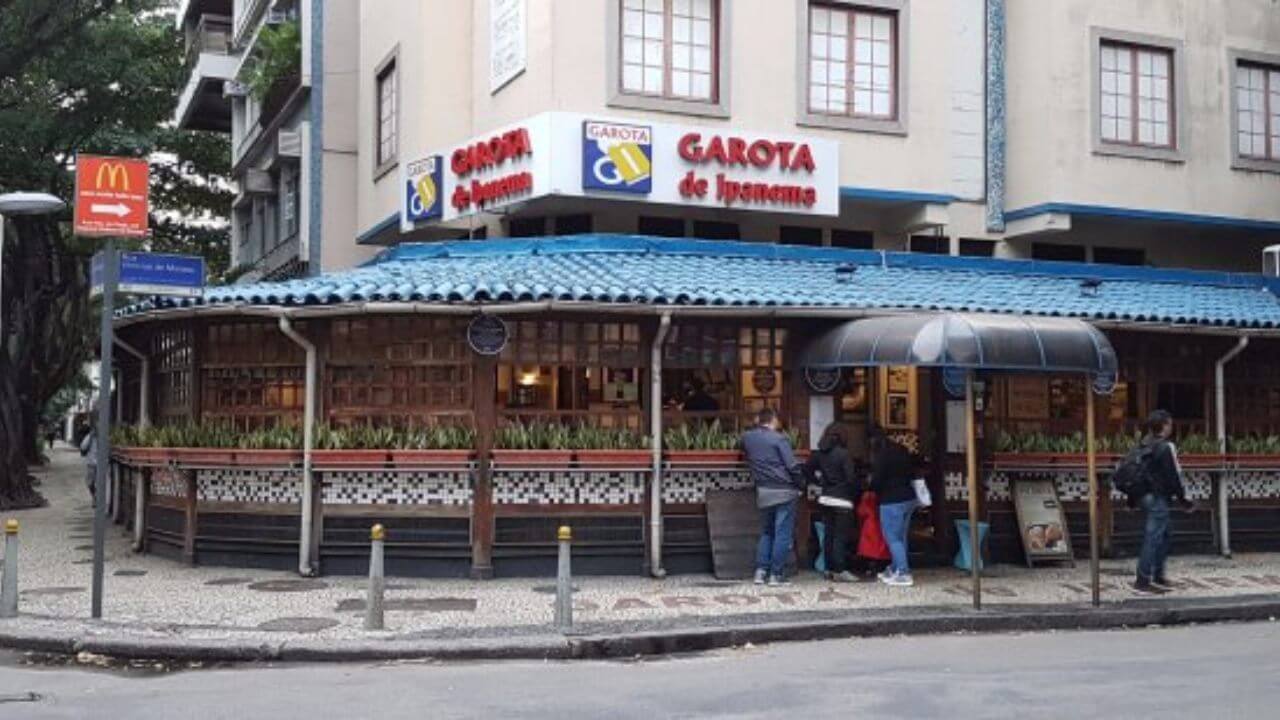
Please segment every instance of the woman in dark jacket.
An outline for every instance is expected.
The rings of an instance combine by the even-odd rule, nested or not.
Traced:
[[[879,431],[871,436],[872,456],[871,489],[876,492],[880,502],[880,519],[885,539],[892,557],[892,564],[879,577],[882,582],[896,586],[912,586],[913,580],[908,563],[908,533],[912,515],[917,505],[917,498],[911,482],[916,475],[914,461],[909,451]]]
[[[856,503],[863,489],[857,464],[851,456],[843,427],[833,423],[826,428],[817,449],[806,463],[806,473],[821,485],[821,494],[818,501],[821,509],[821,520],[825,528],[823,543],[827,579],[842,582],[856,582],[857,578],[848,571],[849,539]]]

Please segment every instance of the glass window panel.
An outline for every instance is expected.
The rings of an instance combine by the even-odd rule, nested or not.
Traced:
[[[673,14],[686,16],[691,14],[691,0],[673,0]]]
[[[872,55],[874,64],[885,66],[889,65],[890,53],[889,51],[890,47],[888,42],[873,42],[873,53]]]
[[[1100,64],[1102,70],[1114,70],[1117,65],[1116,57],[1117,53],[1115,47],[1108,45],[1102,45],[1100,53]]]
[[[692,50],[690,46],[685,44],[674,44],[672,48],[672,66],[674,69],[687,70],[691,68],[692,58]]]
[[[624,35],[635,36],[642,36],[644,29],[644,15],[640,12],[633,12],[629,11],[624,13],[623,31]]]
[[[661,67],[663,60],[664,45],[662,41],[654,41],[650,40],[645,42],[644,61],[647,66],[654,66]]]
[[[701,18],[711,18],[712,14],[711,7],[711,0],[694,0],[694,16]]]
[[[662,13],[664,9],[664,0],[645,0],[645,11],[652,13]]]
[[[710,75],[706,74],[696,74],[693,76],[692,97],[703,99],[711,99],[712,80]]]
[[[641,66],[637,65],[625,65],[623,75],[623,88],[630,91],[643,91],[643,71]]]
[[[642,9],[644,5],[643,0],[625,0],[624,4],[624,8],[629,9]]]
[[[663,29],[664,21],[662,14],[654,14],[646,13],[644,17],[644,35],[648,38],[654,38],[661,39],[664,35]]]
[[[1118,139],[1117,130],[1117,121],[1112,118],[1104,118],[1102,121],[1101,128],[1102,138],[1109,140],[1114,140]]]
[[[1156,123],[1154,127],[1155,133],[1154,142],[1158,145],[1170,145],[1169,126],[1167,123]]]
[[[842,36],[831,36],[829,42],[829,56],[836,59],[847,60],[847,39]]]
[[[876,15],[873,21],[873,38],[877,40],[888,41],[891,36],[891,21],[889,17],[882,15]]]
[[[702,45],[711,45],[711,25],[709,21],[704,20],[694,21],[693,28],[693,40],[695,44]]]
[[[1167,81],[1159,81],[1154,83],[1152,96],[1157,99],[1164,100],[1168,100],[1169,89],[1169,85]]]
[[[1114,117],[1116,114],[1117,99],[1114,95],[1107,94],[1102,96],[1102,115],[1105,117]]]
[[[829,31],[834,36],[843,37],[847,37],[849,30],[849,21],[850,23],[849,13],[841,11],[831,10],[831,18]]]
[[[844,114],[847,110],[847,93],[844,86],[831,86],[829,90],[828,97],[829,111]]]
[[[827,98],[826,87],[821,85],[815,85],[811,84],[810,89],[810,106],[812,110],[820,112],[827,112]]]
[[[1276,158],[1280,158],[1280,136],[1273,136],[1271,139],[1271,157]]]
[[[1168,77],[1169,73],[1168,63],[1170,57],[1165,53],[1158,53],[1153,55],[1152,60],[1152,74],[1157,77],[1164,78]]]
[[[890,87],[890,80],[891,76],[890,69],[886,67],[878,67],[874,69],[872,76],[873,82],[873,87],[877,89],[886,89]]]
[[[697,71],[709,73],[712,69],[712,65],[710,49],[705,47],[696,47],[693,51],[693,69]]]
[[[1142,99],[1140,99],[1138,103],[1138,117],[1140,121],[1150,120],[1154,117],[1153,110],[1153,101]]]
[[[855,41],[854,46],[854,58],[856,63],[865,64],[871,63],[872,57],[871,42]]]
[[[1122,49],[1117,49],[1117,61],[1116,66],[1117,70],[1123,73],[1127,73],[1131,71],[1132,55],[1128,50]]]
[[[872,83],[873,69],[870,65],[854,65],[853,82],[856,87],[865,88],[870,87]]]
[[[828,63],[821,61],[811,61],[810,76],[811,82],[819,84],[826,84],[828,77],[827,71],[828,67]]]
[[[867,14],[859,13],[854,16],[854,33],[856,38],[861,39],[872,39],[873,35],[873,17]]]
[[[890,112],[890,97],[889,93],[880,91],[873,92],[873,107],[872,112],[876,115],[888,115]]]
[[[820,7],[815,7],[811,9],[811,19],[812,31],[818,33],[825,33],[829,30],[831,18],[831,13],[828,9]]]
[[[646,67],[644,74],[644,91],[650,93],[660,93],[663,89],[663,81],[661,68],[652,68]]]
[[[1154,140],[1154,134],[1152,126],[1152,123],[1140,120],[1138,124],[1138,138],[1140,143],[1152,143]]]
[[[1138,67],[1139,73],[1149,75],[1152,73],[1152,54],[1148,52],[1138,52]]]
[[[690,73],[679,70],[673,70],[672,75],[672,94],[679,96],[687,96],[690,94],[691,84]]]
[[[623,59],[625,63],[639,63],[643,62],[643,43],[639,39],[633,38],[624,38],[623,45]]]
[[[868,114],[872,112],[872,103],[871,92],[868,90],[855,90],[854,95],[854,113]]]
[[[1116,90],[1116,76],[1114,72],[1103,72],[1101,76],[1101,91],[1105,93],[1114,93]]]
[[[814,59],[823,59],[828,57],[828,51],[829,47],[828,36],[814,33],[810,37],[810,57]]]
[[[1139,97],[1150,97],[1152,93],[1151,86],[1152,88],[1152,82],[1150,77],[1140,75],[1138,79],[1138,91]]]
[[[692,36],[692,21],[688,18],[674,17],[672,21],[672,38],[674,42],[686,43],[689,42]]]

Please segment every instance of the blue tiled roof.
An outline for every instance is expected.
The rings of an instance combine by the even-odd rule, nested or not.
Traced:
[[[547,300],[629,304],[827,308],[879,310],[900,309],[953,310],[1072,316],[1090,319],[1280,329],[1280,284],[1257,275],[944,256],[616,235],[587,235],[572,237],[402,244],[359,268],[299,280],[210,288],[202,300],[158,299],[127,309],[128,313],[187,306],[236,304],[298,306],[384,301],[491,303]]]

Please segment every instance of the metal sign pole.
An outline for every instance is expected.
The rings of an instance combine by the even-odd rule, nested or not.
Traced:
[[[107,479],[109,474],[110,446],[112,356],[114,345],[112,320],[114,312],[114,298],[118,277],[119,266],[114,240],[108,237],[103,253],[102,277],[103,281],[98,409],[96,452],[97,459],[94,488],[93,549],[91,615],[94,619],[102,618],[104,567],[104,542],[107,496]]]

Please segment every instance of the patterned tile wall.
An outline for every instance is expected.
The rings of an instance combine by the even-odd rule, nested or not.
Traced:
[[[694,504],[705,502],[706,493],[710,490],[735,490],[753,487],[746,469],[734,469],[730,470],[668,470],[663,474],[662,485],[663,503]]]
[[[472,486],[470,472],[389,472],[323,472],[322,497],[324,504],[427,505],[469,506],[472,501]]]
[[[181,498],[186,498],[186,479],[181,471],[158,468],[151,472],[150,494],[158,496]]]
[[[1011,475],[1040,478],[1051,477],[1055,480],[1061,500],[1069,502],[1086,502],[1088,495],[1088,485],[1083,471],[1064,470],[1060,471],[1026,472],[994,471],[987,473],[987,501],[992,502],[1010,502],[1009,481]],[[1280,474],[1272,472],[1254,472],[1240,471],[1230,475],[1227,480],[1227,491],[1230,499],[1280,499]],[[1207,501],[1212,498],[1213,484],[1216,480],[1217,473],[1191,470],[1185,473],[1187,496],[1194,501]],[[946,477],[946,493],[948,501],[967,501],[968,495],[965,477],[959,473],[948,473]],[[1113,489],[1112,496],[1115,501],[1124,501],[1124,495]]]
[[[198,470],[198,496],[200,501],[223,502],[258,503],[266,504],[275,503],[288,504],[301,502],[301,475],[292,471],[276,471],[237,469]]]
[[[595,504],[608,505],[641,504],[645,498],[645,486],[649,473],[645,471],[577,471],[557,469],[553,470],[516,470],[495,472],[493,483],[493,500],[495,504],[519,505],[526,504]]]

